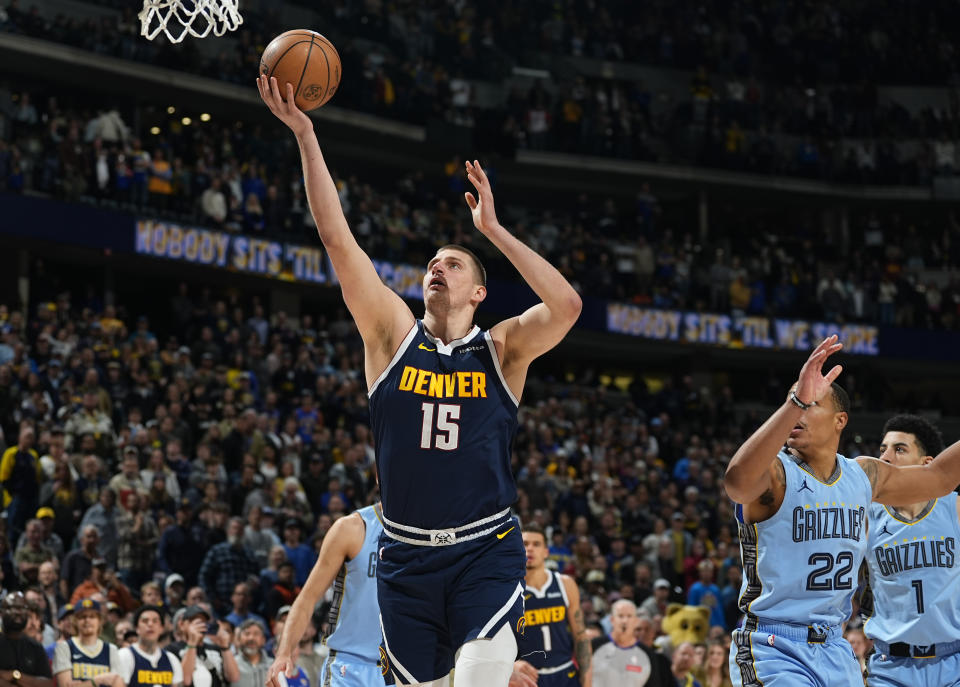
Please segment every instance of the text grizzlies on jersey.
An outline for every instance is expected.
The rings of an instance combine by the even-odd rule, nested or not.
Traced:
[[[857,509],[840,507],[806,508],[798,506],[793,509],[793,542],[800,542],[832,538],[850,539],[859,542],[862,535],[865,518],[865,508],[861,506]]]
[[[953,568],[955,560],[955,541],[953,537],[947,537],[941,540],[912,541],[875,548],[874,552],[881,575],[886,576],[913,569],[933,567]]]

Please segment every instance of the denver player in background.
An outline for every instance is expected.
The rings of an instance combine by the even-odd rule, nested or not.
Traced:
[[[518,522],[509,512],[517,497],[511,466],[512,443],[517,429],[517,411],[530,363],[560,342],[581,314],[581,298],[557,269],[507,231],[497,219],[490,181],[477,161],[466,163],[467,176],[477,193],[464,193],[475,226],[511,263],[542,302],[484,331],[474,324],[476,310],[487,294],[486,273],[478,257],[461,246],[445,246],[429,261],[423,281],[425,313],[421,321],[395,292],[386,286],[349,229],[311,121],[295,104],[290,84],[283,99],[276,78],[259,77],[260,95],[273,113],[294,132],[300,149],[308,201],[321,239],[340,282],[344,299],[364,343],[364,362],[382,501],[384,530],[376,573],[386,660],[397,684],[444,684],[455,663],[455,687],[507,687],[517,654],[516,634],[523,616],[524,552]],[[278,687],[276,665],[269,674],[270,687]]]
[[[518,658],[529,663],[538,671],[537,687],[590,687],[591,642],[587,639],[580,603],[579,589],[572,578],[547,569],[544,564],[549,552],[544,532],[535,524],[523,527],[522,537],[526,553],[526,591],[524,595],[524,632],[518,642]]]
[[[866,602],[863,609],[869,616],[864,626],[864,633],[874,641],[874,651],[868,660],[866,684],[870,687],[954,687],[960,685],[960,554],[956,547],[960,539],[960,503],[954,491],[939,498],[896,506],[871,505],[869,512],[869,551],[866,559],[869,571],[869,589],[872,594],[872,614]],[[879,459],[896,466],[928,465],[943,448],[942,435],[928,420],[915,415],[896,415],[885,423]]]
[[[103,623],[102,608],[100,602],[90,598],[79,601],[74,607],[76,636],[56,642],[52,664],[52,671],[58,687],[90,687],[91,682],[99,687],[125,687],[125,683],[118,673],[120,669],[119,649],[114,645],[99,638]]]

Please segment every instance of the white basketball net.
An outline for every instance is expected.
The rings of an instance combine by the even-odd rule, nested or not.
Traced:
[[[181,42],[188,34],[201,39],[211,33],[217,36],[221,36],[228,31],[236,30],[243,20],[238,10],[238,0],[144,0],[143,8],[138,15],[141,23],[141,35],[150,40],[155,39],[162,31],[172,43]]]

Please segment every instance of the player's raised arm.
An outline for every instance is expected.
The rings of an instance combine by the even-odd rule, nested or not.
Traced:
[[[960,485],[960,442],[956,442],[945,449],[926,465],[897,466],[874,458],[862,456],[856,460],[869,478],[875,502],[895,506],[924,501],[944,496]]]
[[[292,605],[275,652],[275,659],[267,674],[266,687],[281,687],[277,676],[282,672],[290,678],[296,675],[296,651],[316,604],[332,582],[347,559],[355,557],[363,545],[365,530],[364,522],[360,516],[353,514],[336,521],[325,536],[316,562],[304,586]]]
[[[326,165],[310,118],[294,104],[292,84],[286,83],[287,92],[285,101],[281,96],[276,78],[262,75],[257,80],[260,95],[271,111],[295,133],[301,155],[307,199],[321,239],[340,282],[345,302],[353,317],[367,349],[367,381],[377,377],[393,355],[402,338],[414,323],[413,314],[400,297],[382,283],[370,259],[358,244],[346,222],[335,185]]]
[[[812,353],[801,370],[796,388],[785,403],[741,445],[729,463],[726,471],[724,484],[729,497],[738,504],[750,504],[759,500],[761,505],[776,511],[782,501],[784,485],[782,467],[775,457],[789,437],[792,429],[798,424],[806,406],[811,406],[819,402],[831,392],[831,386],[842,370],[841,365],[834,366],[825,376],[821,371],[828,357],[843,348],[835,335],[825,339]]]
[[[579,295],[555,267],[507,231],[497,220],[491,185],[479,162],[467,162],[466,167],[468,178],[476,189],[476,196],[471,192],[464,193],[476,228],[492,242],[519,272],[525,281],[542,301],[519,316],[503,321],[491,329],[491,334],[501,347],[500,353],[504,375],[515,394],[522,388],[527,366],[533,359],[554,347],[572,327],[580,315],[582,303]]]

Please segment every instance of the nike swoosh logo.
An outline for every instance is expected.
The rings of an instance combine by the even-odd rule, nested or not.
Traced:
[[[420,349],[431,352],[436,351],[436,348],[428,348],[424,343],[420,343],[418,347]]]
[[[567,673],[568,678],[572,678],[576,676],[576,671],[571,671]]]
[[[502,533],[499,533],[496,535],[498,539],[502,539],[515,529],[515,527],[511,527],[506,531]]]
[[[524,595],[524,600],[529,600],[531,597],[532,599],[532,594],[526,594],[528,595]]]

